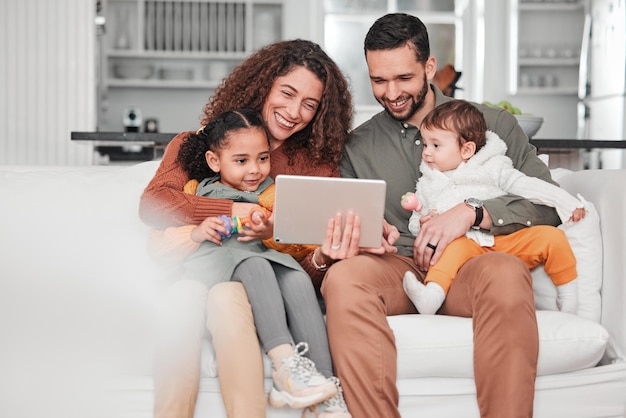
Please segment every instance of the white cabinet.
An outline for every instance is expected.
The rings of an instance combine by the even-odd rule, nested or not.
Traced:
[[[566,95],[576,95],[578,86],[578,73],[584,21],[584,7],[583,0],[509,0],[509,29],[509,93],[514,94]]]
[[[197,129],[203,106],[224,77],[252,52],[262,46],[283,39],[284,0],[102,0],[101,14],[105,17],[105,28],[98,42],[98,131],[124,131],[123,116],[129,106],[140,109],[144,120],[157,119],[160,132],[174,132]]]
[[[261,46],[282,39],[282,0],[243,0],[239,1],[225,0],[220,1],[200,0],[191,1],[181,0],[108,0],[105,6],[106,32],[103,49],[102,84],[109,90],[119,88],[213,88],[242,60],[251,52]]]

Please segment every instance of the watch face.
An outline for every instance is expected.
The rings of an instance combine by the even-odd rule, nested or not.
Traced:
[[[467,201],[468,204],[474,207],[481,207],[483,206],[483,202],[480,200],[476,198],[468,198]]]

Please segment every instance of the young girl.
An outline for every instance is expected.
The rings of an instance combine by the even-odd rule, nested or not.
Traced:
[[[311,280],[292,256],[268,248],[259,240],[251,241],[230,236],[231,229],[224,217],[211,217],[204,223],[210,228],[209,237],[184,263],[185,270],[183,278],[199,281],[209,287],[224,281],[238,281],[242,283],[248,295],[262,348],[272,360],[274,384],[269,396],[270,405],[277,407],[288,405],[294,408],[304,408],[336,396],[338,389],[332,377],[332,366],[323,316]],[[182,144],[177,158],[190,178],[200,180],[196,191],[197,195],[258,204],[259,197],[273,182],[269,176],[270,166],[270,147],[267,132],[259,112],[247,109],[222,113]],[[294,341],[305,341],[292,346],[292,336]],[[311,359],[302,356],[308,352]],[[259,213],[254,216],[266,216]]]

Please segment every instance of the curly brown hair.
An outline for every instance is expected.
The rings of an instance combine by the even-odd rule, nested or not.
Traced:
[[[209,121],[219,114],[232,109],[249,108],[260,112],[276,78],[286,75],[296,67],[301,66],[316,74],[324,86],[320,105],[315,116],[306,128],[294,134],[282,145],[291,165],[297,152],[306,150],[312,164],[339,164],[352,122],[353,112],[351,95],[348,82],[337,65],[323,50],[318,44],[306,40],[296,39],[277,42],[266,46],[252,54],[238,66],[225,78],[204,107],[203,112],[202,124],[206,125]]]

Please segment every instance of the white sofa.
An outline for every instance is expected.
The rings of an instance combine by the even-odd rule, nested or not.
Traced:
[[[138,197],[157,167],[158,161],[129,166],[85,167],[0,167],[0,329],[3,333],[0,366],[0,416],[15,417],[57,416],[62,417],[150,417],[152,413],[151,349],[152,319],[164,273],[157,268],[146,254],[146,228],[137,217]],[[572,193],[580,193],[596,206],[602,232],[594,232],[581,242],[585,266],[580,266],[586,277],[580,286],[581,308],[578,316],[554,312],[554,290],[541,271],[535,271],[537,311],[541,342],[535,404],[535,418],[626,417],[626,307],[626,170],[591,170],[575,172],[555,170],[555,178]],[[398,346],[400,409],[404,417],[478,417],[472,369],[472,335],[470,319],[438,316],[405,315],[389,318]],[[196,410],[196,417],[224,417],[209,339],[204,351],[201,387]],[[269,409],[269,417],[299,417],[299,410]]]

